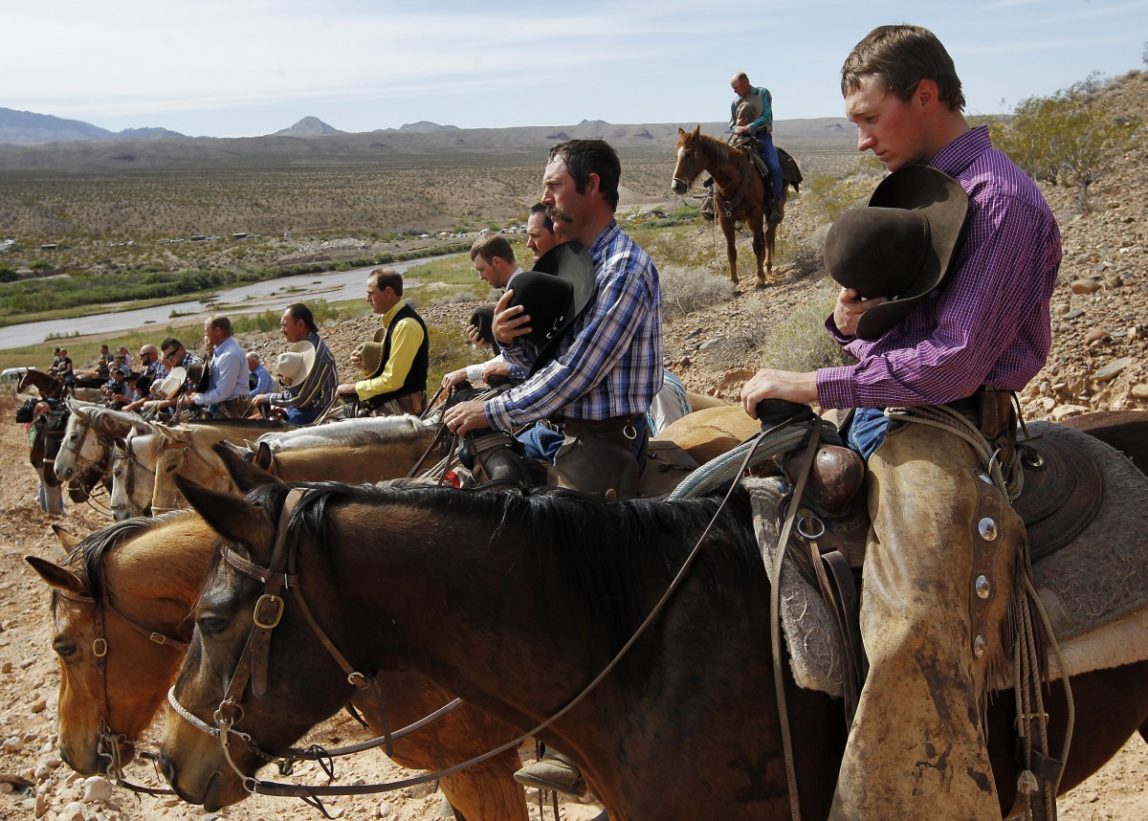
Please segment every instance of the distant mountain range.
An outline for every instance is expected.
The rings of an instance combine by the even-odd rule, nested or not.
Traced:
[[[238,138],[189,137],[163,128],[136,128],[113,132],[76,120],[0,108],[0,170],[110,171],[127,168],[189,168],[207,163],[234,168],[276,160],[294,163],[376,162],[383,156],[463,153],[481,155],[542,155],[553,143],[574,138],[603,138],[620,150],[672,150],[679,125],[689,129],[698,123],[614,124],[599,120],[584,120],[576,125],[467,129],[425,121],[362,133],[343,132],[315,117],[306,117],[287,128],[262,137]],[[804,150],[842,151],[852,146],[856,130],[843,117],[777,121],[774,136],[782,146],[800,142]],[[716,136],[725,133],[726,123],[701,123],[703,131]]]
[[[77,120],[62,119],[54,116],[16,110],[0,107],[0,143],[28,145],[52,142],[95,140],[146,140],[186,136],[164,128],[133,128],[114,132]]]

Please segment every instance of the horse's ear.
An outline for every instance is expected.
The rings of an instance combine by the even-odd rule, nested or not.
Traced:
[[[684,129],[680,127],[678,129],[679,137],[682,137],[686,135],[686,133]]]
[[[78,596],[88,596],[90,592],[85,582],[73,572],[36,556],[27,555],[25,559],[42,579],[50,586]]]
[[[277,477],[248,460],[250,451],[225,441],[215,443],[212,447],[222,461],[229,474],[236,485],[242,492],[246,493],[258,487],[279,482]]]
[[[698,124],[695,128],[692,133],[692,136],[696,138],[701,135],[700,134],[700,124]]]
[[[82,541],[82,538],[66,530],[57,524],[52,524],[51,526],[65,552],[70,552],[78,544]]]
[[[261,525],[266,526],[267,520],[262,509],[250,504],[242,497],[227,493],[221,493],[207,489],[177,474],[174,479],[180,491],[195,510],[216,533],[231,541],[251,545],[261,544],[262,540]]]
[[[263,469],[269,469],[273,460],[273,454],[270,445],[266,442],[257,442],[256,448],[254,452],[253,463]]]

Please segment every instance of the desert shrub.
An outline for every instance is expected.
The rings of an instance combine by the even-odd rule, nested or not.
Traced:
[[[814,298],[785,315],[774,314],[773,318],[777,320],[759,351],[759,362],[762,367],[801,372],[843,364],[846,358],[837,344],[824,329],[824,322],[834,305],[836,286],[827,280],[826,286],[818,290]]]
[[[1020,103],[1010,124],[997,135],[999,147],[1030,175],[1039,180],[1076,187],[1079,207],[1085,212],[1089,211],[1088,188],[1110,170],[1113,161],[1130,143],[1140,123],[1136,120],[1115,119],[1098,103],[1094,93],[1099,87],[1094,77],[1049,97],[1031,97]]]
[[[829,222],[835,221],[843,212],[851,208],[864,205],[873,186],[871,172],[866,167],[843,180],[827,175],[818,175],[809,184],[807,201],[811,202],[817,214],[823,219]]]
[[[733,283],[726,277],[711,269],[692,269],[677,265],[672,264],[659,267],[659,271],[664,310],[678,310],[684,316],[699,310],[728,301],[735,295],[736,289]]]

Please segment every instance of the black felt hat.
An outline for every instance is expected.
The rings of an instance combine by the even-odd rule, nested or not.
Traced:
[[[533,373],[556,355],[558,344],[588,304],[593,294],[595,285],[593,260],[588,250],[577,241],[569,241],[551,249],[536,262],[534,270],[515,275],[509,287],[515,293],[510,305],[523,305],[531,319],[529,323],[532,331],[522,338],[538,347],[538,354],[532,366]]]
[[[888,301],[870,308],[860,316],[855,336],[868,341],[879,337],[905,317],[922,298],[942,283],[959,240],[968,208],[968,195],[955,180],[929,166],[911,165],[893,172],[878,185],[866,207],[848,210],[831,226],[825,241],[824,258],[831,277],[844,287],[856,289],[862,298],[885,297]]]

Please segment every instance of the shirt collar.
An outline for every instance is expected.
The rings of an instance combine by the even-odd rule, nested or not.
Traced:
[[[595,240],[590,249],[592,257],[596,265],[605,250],[613,241],[620,231],[620,228],[615,220],[611,220],[609,224]]]
[[[956,179],[969,165],[981,155],[992,148],[988,125],[983,125],[971,129],[953,140],[934,156],[929,165]]]
[[[382,322],[385,327],[389,327],[397,312],[406,304],[404,299],[399,299],[392,308],[385,312],[382,318]]]

